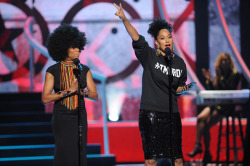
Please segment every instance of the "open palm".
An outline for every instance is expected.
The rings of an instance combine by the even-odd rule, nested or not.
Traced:
[[[203,68],[202,71],[203,74],[206,79],[211,80],[211,76],[209,68],[208,70],[207,70]]]

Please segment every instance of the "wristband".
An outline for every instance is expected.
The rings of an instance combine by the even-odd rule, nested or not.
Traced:
[[[84,92],[84,97],[87,98],[88,98],[88,95],[84,90],[83,94]]]
[[[210,84],[211,80],[206,79],[206,83],[207,85]]]
[[[67,97],[71,92],[69,89],[64,95],[63,93],[63,97]]]
[[[62,91],[58,91],[60,92],[57,92],[57,94],[59,97],[60,98],[64,97],[63,96]]]

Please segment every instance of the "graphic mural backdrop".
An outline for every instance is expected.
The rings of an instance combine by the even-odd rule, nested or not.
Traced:
[[[138,118],[139,105],[141,92],[141,84],[142,68],[135,57],[132,47],[132,41],[125,29],[121,21],[115,15],[116,9],[112,3],[122,3],[126,15],[138,32],[145,37],[149,44],[154,48],[154,41],[147,33],[148,25],[156,16],[160,17],[160,13],[156,0],[85,0],[81,1],[73,0],[55,0],[51,1],[41,0],[0,0],[0,34],[1,38],[0,45],[0,93],[27,92],[31,91],[31,82],[34,85],[33,92],[42,92],[46,69],[55,62],[51,59],[43,55],[35,49],[31,47],[23,31],[25,20],[32,15],[34,19],[32,29],[34,38],[40,43],[45,46],[48,35],[57,27],[63,23],[71,24],[78,27],[82,31],[86,33],[88,42],[85,48],[81,53],[80,59],[81,63],[88,65],[92,71],[106,76],[107,80],[105,89],[107,94],[106,99],[110,119],[137,120]],[[181,0],[165,0],[166,8],[171,22],[174,26],[175,32],[175,37],[180,45],[182,50],[185,50],[185,56],[194,71],[195,69],[195,38],[193,0],[189,1]],[[96,103],[88,100],[87,103],[89,120],[101,120],[101,99]],[[34,59],[33,78],[32,81],[29,64],[31,55]],[[101,93],[101,86],[97,83],[98,93]]]

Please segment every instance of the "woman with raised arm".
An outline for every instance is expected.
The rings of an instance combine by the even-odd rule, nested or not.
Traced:
[[[79,31],[77,28],[70,25],[64,24],[55,29],[55,31],[48,37],[47,45],[49,53],[53,60],[57,62],[57,63],[49,67],[46,72],[45,81],[43,92],[43,97],[42,99],[44,104],[55,101],[53,109],[52,126],[55,142],[54,163],[53,161],[54,166],[79,166],[78,135],[78,110],[80,110],[81,127],[83,125],[82,150],[83,161],[82,159],[83,166],[87,166],[86,151],[87,129],[87,117],[84,98],[89,98],[93,100],[98,100],[98,96],[91,72],[87,66],[80,64],[82,68],[80,80],[81,94],[77,94],[78,87],[77,72],[76,72],[79,65],[75,65],[72,61],[76,58],[79,59],[80,51],[83,50],[86,43],[85,33]],[[79,104],[78,96],[80,96],[80,109],[78,109]],[[86,86],[88,90],[85,90]]]
[[[171,148],[174,148],[174,153],[175,165],[183,165],[182,144],[182,125],[177,103],[177,94],[187,90],[190,88],[185,84],[187,77],[186,65],[183,60],[173,52],[173,39],[171,34],[172,30],[172,26],[163,19],[155,19],[149,26],[148,33],[155,39],[155,43],[158,49],[156,50],[150,47],[143,36],[139,35],[137,31],[130,23],[123,12],[122,5],[118,6],[114,4],[117,9],[116,15],[121,19],[128,33],[131,37],[133,41],[132,43],[136,56],[143,67],[142,90],[139,118],[139,127],[142,139],[145,162],[145,166],[155,166],[157,163],[157,159],[167,158],[171,158]],[[169,60],[165,52],[166,48],[170,49],[173,54],[172,73],[172,87],[171,92],[173,97],[172,101],[173,107],[173,133],[170,134],[169,91]],[[174,140],[173,147],[171,147],[171,135],[173,134]]]

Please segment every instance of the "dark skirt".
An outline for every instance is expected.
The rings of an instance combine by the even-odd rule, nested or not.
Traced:
[[[79,150],[78,143],[78,112],[79,111],[54,108],[53,116],[52,121],[52,127],[55,140],[55,145],[54,160],[53,165],[56,166],[79,166],[79,153],[78,148]],[[86,150],[87,128],[87,120],[86,111],[84,110],[80,112],[82,125],[83,127],[83,139],[82,146],[83,166],[87,166]]]
[[[139,127],[142,139],[144,154],[145,159],[152,159],[171,158],[171,144],[170,121],[170,113],[166,112],[162,112],[146,110],[140,110],[139,117]],[[182,127],[180,115],[179,113],[173,113],[173,140],[174,158],[176,159],[181,158],[183,157],[182,152]]]

